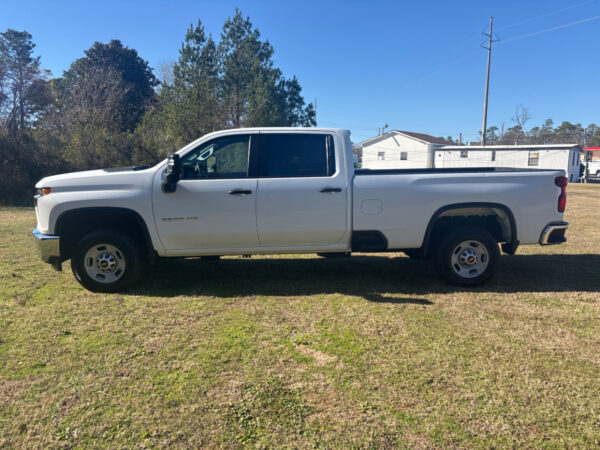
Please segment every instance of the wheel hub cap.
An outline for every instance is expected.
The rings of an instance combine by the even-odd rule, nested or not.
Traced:
[[[98,268],[105,272],[110,272],[114,270],[117,266],[116,262],[116,258],[113,254],[109,253],[102,253],[96,258]]]
[[[452,254],[450,263],[452,268],[456,274],[463,278],[473,278],[482,274],[487,268],[489,264],[489,255],[487,249],[480,241],[468,240],[462,242],[456,246]]]
[[[467,248],[469,249],[466,249],[461,253],[459,258],[461,266],[466,267],[470,267],[477,263],[478,260],[477,255],[471,248]]]
[[[87,275],[95,281],[105,284],[113,283],[119,280],[125,274],[126,263],[124,255],[120,249],[113,245],[109,244],[100,244],[92,247],[87,251],[84,257],[84,265]]]

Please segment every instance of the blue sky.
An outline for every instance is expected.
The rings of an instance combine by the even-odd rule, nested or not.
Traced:
[[[527,127],[536,126],[549,117],[557,124],[565,120],[586,125],[600,122],[600,0],[576,1],[485,1],[323,1],[317,2],[253,1],[117,1],[27,1],[1,0],[0,30],[11,28],[30,31],[43,66],[58,75],[96,41],[106,42],[116,38],[134,49],[155,68],[164,62],[176,59],[187,27],[201,18],[207,32],[218,38],[223,23],[238,6],[275,48],[275,62],[287,76],[298,75],[306,101],[318,100],[318,126],[351,128],[353,141],[359,142],[375,135],[378,127],[389,124],[390,128],[457,137],[461,131],[466,140],[477,140],[481,128],[486,52],[479,46],[484,40],[480,33],[486,29],[493,15],[499,41],[493,48],[489,103],[488,125],[511,127],[516,105],[525,104],[533,118]],[[559,28],[583,20],[587,21]]]

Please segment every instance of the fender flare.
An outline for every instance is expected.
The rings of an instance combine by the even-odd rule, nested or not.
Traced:
[[[453,209],[468,208],[475,208],[480,207],[500,209],[506,213],[509,220],[511,231],[511,241],[503,245],[503,251],[508,254],[514,254],[519,243],[517,236],[517,227],[514,215],[510,209],[506,205],[490,202],[468,202],[464,203],[457,203],[444,206],[435,211],[428,223],[421,247],[423,255],[427,255],[429,248],[431,234],[436,221],[445,212]]]
[[[67,210],[60,213],[55,222],[54,230],[56,235],[61,236],[65,221],[72,215],[80,215],[84,216],[90,214],[96,214],[109,215],[110,213],[114,213],[122,215],[127,215],[134,219],[136,224],[142,231],[143,239],[146,249],[147,254],[153,259],[155,252],[154,246],[149,231],[148,226],[142,216],[136,211],[130,208],[116,207],[81,207]]]

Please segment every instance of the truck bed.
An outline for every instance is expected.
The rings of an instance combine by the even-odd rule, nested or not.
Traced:
[[[428,223],[442,208],[453,207],[471,208],[486,205],[505,208],[514,219],[520,244],[536,244],[544,227],[550,222],[562,220],[562,214],[557,211],[557,200],[561,189],[555,185],[555,178],[565,174],[561,170],[483,167],[479,168],[407,169],[372,170],[368,169],[356,169],[353,181],[353,231],[379,231],[387,238],[389,248],[402,249],[420,247],[424,239]]]

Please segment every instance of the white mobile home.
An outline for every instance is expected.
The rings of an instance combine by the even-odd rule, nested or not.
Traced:
[[[405,131],[393,130],[360,143],[362,149],[362,167],[370,169],[420,168],[431,168],[433,163],[434,155],[435,150],[449,144],[446,140],[425,134]]]
[[[581,148],[577,145],[569,144],[552,144],[550,145],[492,145],[483,147],[479,146],[446,146],[435,151],[435,157],[432,167],[439,168],[466,167],[499,167],[522,168],[557,169],[565,170],[570,182],[579,181],[580,159]]]

